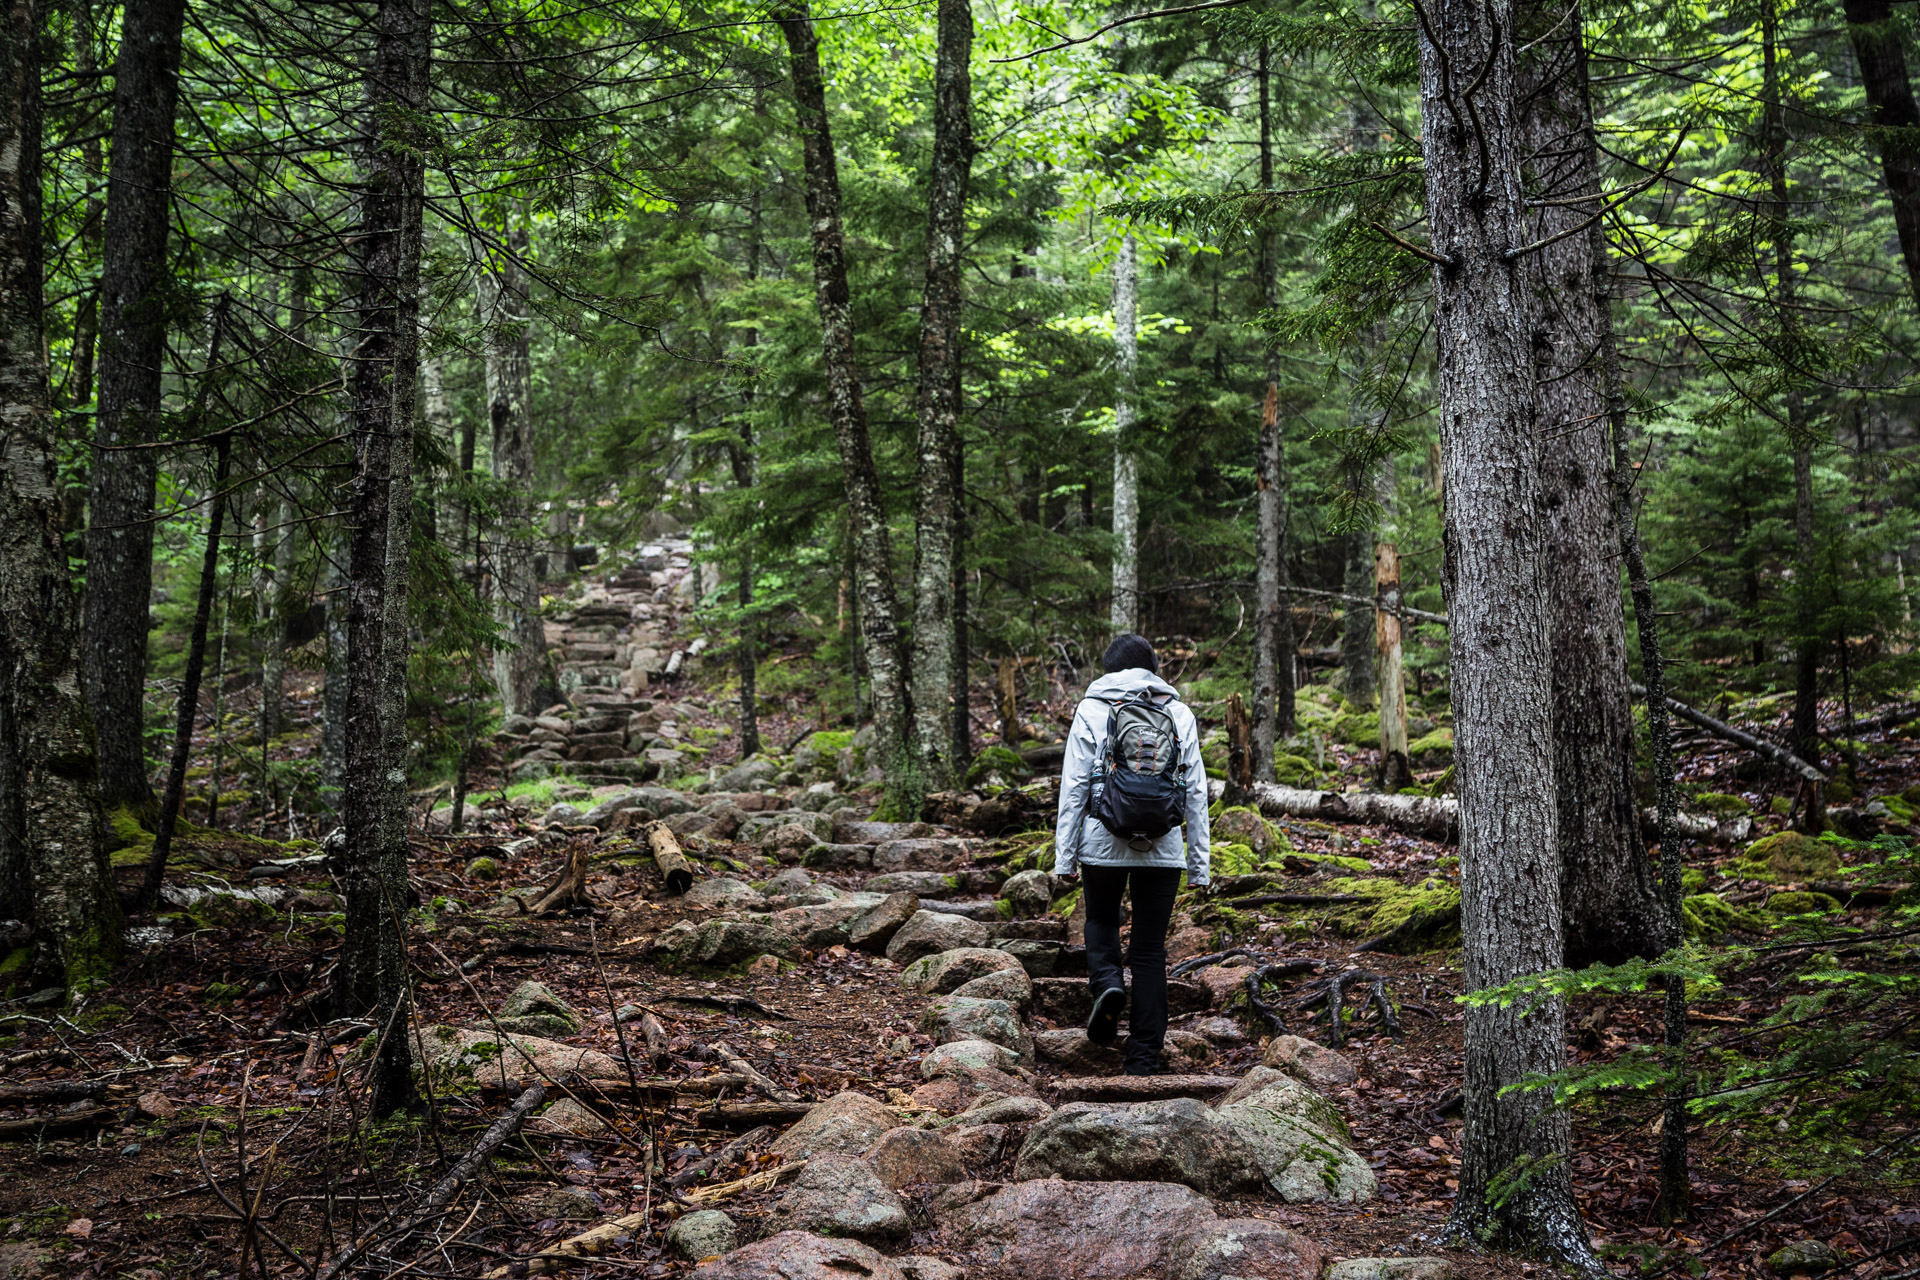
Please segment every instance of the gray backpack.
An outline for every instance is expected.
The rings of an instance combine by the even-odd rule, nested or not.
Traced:
[[[1136,851],[1143,851],[1183,821],[1187,779],[1178,729],[1165,703],[1148,691],[1124,696],[1110,705],[1109,728],[1100,760],[1100,773],[1090,811],[1096,820]]]

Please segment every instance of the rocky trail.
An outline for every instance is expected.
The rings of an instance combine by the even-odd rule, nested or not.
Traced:
[[[928,812],[949,822],[879,822],[859,740],[786,708],[762,724],[779,756],[737,761],[725,728],[732,707],[698,679],[705,645],[689,625],[690,547],[669,539],[556,610],[547,633],[571,705],[505,725],[496,742],[500,786],[473,795],[469,830],[453,834],[445,795],[423,797],[414,871],[422,906],[413,951],[416,1061],[440,1120],[405,1132],[368,1124],[352,1104],[371,1028],[319,1009],[339,919],[320,857],[264,841],[189,837],[173,915],[109,989],[69,1018],[20,1003],[0,1097],[10,1179],[0,1184],[0,1276],[307,1274],[305,1258],[357,1241],[359,1275],[697,1274],[707,1280],[1099,1279],[1412,1280],[1523,1275],[1533,1264],[1439,1248],[1459,1145],[1460,989],[1443,926],[1456,892],[1449,846],[1393,827],[1220,813],[1217,896],[1183,896],[1176,919],[1166,1075],[1122,1078],[1116,1048],[1091,1045],[1078,895],[1042,867],[1054,785],[1006,750]],[[1576,1182],[1595,1232],[1618,1260],[1741,1234],[1711,1256],[1716,1271],[1760,1273],[1782,1247],[1866,1234],[1898,1206],[1843,1186],[1791,1213],[1761,1218],[1800,1189],[1770,1173],[1766,1134],[1709,1133],[1697,1148],[1702,1221],[1680,1229],[1650,1223],[1656,1101],[1619,1089],[1578,1110]],[[1575,1005],[1575,1060],[1603,1060],[1655,1035],[1658,996]],[[395,1233],[410,1181],[485,1149],[438,1213]],[[1780,1000],[1763,973],[1702,1015],[1743,1025]],[[1429,915],[1440,924],[1400,954],[1354,948]],[[1725,859],[1703,887],[1740,898],[1759,873]]]

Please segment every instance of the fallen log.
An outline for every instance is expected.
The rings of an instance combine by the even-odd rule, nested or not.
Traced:
[[[75,1112],[65,1112],[0,1121],[0,1142],[26,1138],[34,1138],[41,1134],[60,1133],[110,1124],[118,1113],[115,1107],[98,1106]]]
[[[1180,1098],[1210,1098],[1225,1093],[1240,1083],[1239,1077],[1202,1075],[1163,1075],[1159,1076],[1068,1077],[1051,1082],[1062,1102],[1085,1101],[1147,1101]]]
[[[671,1062],[671,1054],[668,1033],[658,1018],[649,1011],[639,1018],[636,1025],[644,1041],[647,1056],[652,1066],[657,1070],[665,1068]]]
[[[7,1106],[99,1100],[108,1092],[108,1082],[104,1080],[51,1080],[25,1083],[0,1087],[0,1106]]]
[[[679,897],[692,887],[693,875],[691,865],[685,857],[673,832],[662,823],[656,822],[647,828],[647,840],[670,895]]]
[[[1270,818],[1291,818],[1388,827],[1445,843],[1457,842],[1458,800],[1451,796],[1433,797],[1365,792],[1314,791],[1255,782],[1252,798],[1259,811]],[[1752,834],[1752,819],[1746,816],[1718,819],[1703,814],[1675,814],[1677,833],[1698,841],[1731,845],[1745,842]],[[1657,839],[1657,814],[1651,807],[1641,812],[1643,833]],[[1216,780],[1209,782],[1209,799],[1221,799],[1225,784]]]
[[[777,1102],[798,1103],[800,1099],[798,1094],[774,1083],[733,1049],[722,1042],[714,1041],[708,1046],[733,1072],[746,1078],[764,1097]]]
[[[767,1190],[796,1175],[807,1166],[807,1160],[803,1159],[782,1164],[736,1180],[694,1190],[685,1194],[684,1199],[696,1204],[709,1205],[736,1195]]]
[[[1664,700],[1668,709],[1676,716],[1724,740],[1779,763],[1809,782],[1820,784],[1828,781],[1828,775],[1786,749],[1721,721],[1671,697]],[[1629,688],[1634,696],[1644,699],[1648,691],[1642,686],[1633,683]]]
[[[813,1104],[804,1102],[790,1103],[770,1101],[736,1102],[723,1100],[693,1111],[693,1119],[700,1124],[712,1127],[736,1129],[775,1124],[785,1126],[796,1122],[807,1114]]]

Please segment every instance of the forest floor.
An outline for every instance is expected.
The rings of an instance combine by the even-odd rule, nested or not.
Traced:
[[[679,1275],[697,1264],[670,1254],[665,1229],[692,1209],[724,1209],[742,1246],[785,1226],[818,1226],[774,1143],[823,1100],[867,1124],[938,1129],[939,1146],[901,1164],[871,1159],[892,1190],[827,1195],[901,1204],[906,1218],[872,1233],[893,1264],[842,1260],[838,1270],[722,1270],[720,1274],[953,1276],[1102,1274],[1096,1225],[1031,1220],[1028,1252],[983,1227],[1039,1117],[1075,1097],[1100,1098],[1117,1060],[1084,1041],[1084,960],[1071,896],[1012,913],[996,897],[1050,827],[1046,778],[1000,792],[1002,831],[870,822],[875,796],[851,743],[802,755],[796,739],[823,711],[793,696],[762,727],[784,756],[761,773],[733,761],[726,674],[685,661],[676,679],[638,690],[619,659],[663,666],[687,630],[683,559],[669,546],[575,601],[575,621],[619,621],[610,640],[551,633],[559,657],[601,701],[577,700],[536,769],[533,725],[496,743],[495,778],[517,769],[524,781],[477,792],[468,831],[454,836],[424,800],[415,846],[414,996],[421,1028],[464,1028],[466,1055],[435,1047],[430,1123],[367,1120],[355,1051],[368,1028],[315,1011],[340,934],[336,899],[311,847],[194,828],[181,843],[167,912],[140,925],[115,981],[63,1016],[53,995],[15,992],[0,1064],[0,1280],[41,1274],[157,1277],[309,1274],[308,1263],[413,1203],[533,1081],[546,1079],[556,1109],[523,1127],[431,1230],[375,1240],[362,1275]],[[1352,991],[1338,1060],[1308,1053],[1289,1068],[1325,1091],[1378,1187],[1364,1202],[1304,1202],[1211,1188],[1215,1215],[1284,1225],[1329,1259],[1441,1256],[1460,1278],[1531,1275],[1537,1264],[1436,1246],[1457,1183],[1461,1025],[1458,949],[1401,956],[1353,952],[1392,913],[1445,894],[1458,876],[1451,847],[1381,828],[1286,821],[1276,834],[1242,822],[1247,860],[1226,889],[1335,899],[1237,906],[1183,899],[1172,939],[1176,962],[1237,946],[1249,952],[1180,977],[1164,1094],[1213,1101],[1225,1080],[1281,1061],[1245,997],[1245,963],[1309,962],[1268,991],[1293,1033],[1327,1042],[1326,1014],[1295,1007],[1316,979],[1362,966],[1385,979],[1404,1032],[1396,1038]],[[1710,1276],[1771,1275],[1766,1258],[1796,1240],[1826,1241],[1859,1280],[1913,1273],[1915,1249],[1881,1254],[1917,1223],[1915,1189],[1856,1172],[1810,1190],[1798,1136],[1722,1123],[1695,1129],[1693,1223],[1654,1223],[1658,1099],[1615,1088],[1576,1104],[1573,1177],[1588,1224],[1618,1273],[1656,1272],[1680,1255]],[[960,1061],[934,1052],[956,1023],[937,967],[911,958],[998,941],[1029,976],[997,978],[1023,1024],[987,1028],[1024,1058]],[[1568,1048],[1574,1061],[1611,1060],[1658,1039],[1659,995],[1575,1000]],[[1791,995],[1786,959],[1751,965],[1695,1011],[1705,1030],[1752,1027]],[[881,955],[850,943],[883,895],[909,885],[930,912],[929,941]],[[1781,824],[1743,759],[1710,742],[1688,743],[1688,779],[1748,799],[1765,832]],[[674,828],[698,872],[692,892],[670,895],[633,815],[641,807]],[[1896,795],[1920,781],[1920,742],[1873,739],[1862,795]],[[1740,878],[1735,849],[1698,846],[1689,855],[1753,928],[1769,925],[1745,906],[1782,887]],[[578,856],[589,858],[586,904],[541,918],[525,907]],[[1372,753],[1316,738],[1322,787],[1364,783]],[[595,760],[577,725],[616,714],[631,727]],[[1056,734],[1072,704],[1065,685],[1021,710]],[[645,786],[626,760],[683,775],[677,786]],[[524,1054],[492,1057],[513,1010]],[[1166,1241],[1162,1275],[1186,1265],[1184,1237]],[[313,752],[309,725],[275,749]],[[1299,1259],[1262,1275],[1316,1277]],[[665,1033],[649,1054],[642,1013]],[[1845,921],[1870,931],[1876,913],[1862,908]]]

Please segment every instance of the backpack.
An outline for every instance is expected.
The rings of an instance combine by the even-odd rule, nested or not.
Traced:
[[[1144,851],[1183,820],[1187,779],[1178,729],[1166,706],[1146,691],[1125,696],[1110,705],[1109,725],[1090,812],[1101,825],[1136,851]]]

